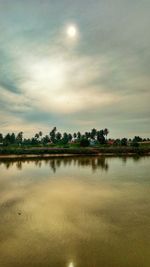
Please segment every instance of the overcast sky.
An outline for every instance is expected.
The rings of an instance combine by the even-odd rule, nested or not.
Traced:
[[[110,131],[110,137],[131,137],[138,135],[149,138],[150,122],[150,20],[150,0],[144,0],[54,0],[0,0],[0,116],[2,133],[23,131],[26,137],[40,130],[47,134],[54,125],[61,131],[68,131],[73,132],[77,130],[84,131],[94,128],[101,129],[107,127]],[[74,36],[69,36],[67,31],[72,24],[76,32]]]

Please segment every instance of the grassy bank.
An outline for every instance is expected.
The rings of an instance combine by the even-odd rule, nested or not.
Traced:
[[[1,147],[0,150],[0,157],[7,156],[22,156],[28,156],[33,155],[42,156],[47,155],[45,156],[52,155],[102,155],[128,155],[132,154],[143,155],[150,155],[150,147],[142,147],[142,146],[135,148],[137,147],[122,147],[124,146],[115,147],[111,146],[111,147],[106,146],[104,147],[88,147],[84,148],[80,147],[70,147],[66,148],[60,147],[14,147],[8,146],[10,147]]]

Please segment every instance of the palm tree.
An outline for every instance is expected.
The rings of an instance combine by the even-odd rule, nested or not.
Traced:
[[[109,132],[109,131],[106,127],[103,131],[104,137],[105,135],[107,140],[107,136]]]
[[[57,132],[56,135],[56,140],[59,141],[60,141],[62,136],[60,132]]]
[[[94,127],[91,131],[91,138],[94,139],[95,139],[97,132],[97,131]]]
[[[77,137],[80,141],[81,135],[81,134],[78,130],[77,135]]]
[[[36,139],[39,139],[39,133],[36,133],[35,136]]]
[[[50,133],[50,138],[53,144],[54,142],[55,144],[56,132],[57,130],[55,126]]]
[[[88,139],[90,137],[89,132],[85,132],[85,137]]]
[[[72,136],[69,132],[68,137],[68,139],[71,143],[72,137]]]
[[[65,132],[63,134],[63,138],[62,139],[64,140],[62,140],[64,144],[67,144],[69,140],[68,138],[68,134]]]
[[[42,131],[39,131],[39,135],[41,138],[43,134]]]
[[[100,144],[105,144],[104,130],[99,130],[101,131],[97,131],[97,140],[98,140]]]
[[[23,132],[19,132],[16,138],[17,143],[20,144],[22,143],[23,137]]]
[[[76,139],[77,135],[75,132],[73,135],[74,139]]]

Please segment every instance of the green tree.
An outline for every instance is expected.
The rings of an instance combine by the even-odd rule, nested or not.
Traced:
[[[142,142],[142,138],[138,136],[136,136],[133,138],[133,142]]]
[[[80,141],[80,146],[83,147],[88,147],[90,144],[89,140],[86,138],[82,138]]]
[[[77,134],[75,133],[73,133],[73,138],[76,139],[77,138]]]
[[[68,134],[66,132],[64,133],[63,134],[62,142],[65,144],[67,144],[69,140],[68,138]]]
[[[15,134],[13,132],[10,136],[10,142],[11,144],[15,144],[16,140]]]
[[[42,140],[43,144],[46,144],[50,142],[50,139],[48,135],[44,136]]]
[[[0,143],[3,143],[3,135],[4,134],[0,133]]]
[[[22,144],[23,138],[23,132],[19,132],[16,138],[17,145],[18,144]]]
[[[90,138],[91,134],[89,132],[85,132],[85,135],[86,139]]]
[[[37,138],[33,137],[31,140],[31,145],[37,145],[38,143],[38,142]]]
[[[43,134],[42,131],[39,131],[39,135],[41,138]]]
[[[26,145],[31,145],[31,139],[27,138],[29,139],[24,139],[23,144]]]
[[[36,139],[38,140],[40,136],[39,133],[36,133],[35,136]]]
[[[134,140],[134,141],[131,142],[131,146],[135,147],[139,147],[139,143],[138,142]]]
[[[121,141],[121,145],[123,146],[127,146],[127,138],[122,138]]]
[[[9,132],[7,135],[6,133],[6,136],[4,138],[4,145],[7,145],[11,144],[11,136]]]
[[[121,145],[121,140],[120,139],[116,139],[114,142],[114,145],[118,146]]]
[[[57,130],[55,126],[50,133],[50,139],[52,143],[55,143],[56,139],[56,132]]]
[[[97,132],[97,139],[100,144],[105,144],[106,143],[104,135],[104,130],[101,130]]]
[[[97,131],[94,127],[91,131],[90,137],[92,138],[90,139],[95,139],[97,134]]]
[[[77,137],[80,141],[81,135],[81,134],[78,130],[77,135]]]
[[[109,132],[109,131],[106,127],[103,131],[104,137],[105,135],[107,139],[107,136]]]
[[[68,141],[71,142],[72,140],[72,136],[69,132],[68,137]]]
[[[60,141],[62,136],[60,132],[57,132],[55,137],[57,142],[59,142]]]

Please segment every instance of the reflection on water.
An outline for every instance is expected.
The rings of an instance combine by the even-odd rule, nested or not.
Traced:
[[[74,165],[79,167],[82,166],[82,167],[86,166],[90,166],[92,169],[94,171],[100,168],[101,169],[103,169],[107,171],[109,166],[107,161],[105,157],[68,157],[60,158],[56,157],[58,158],[41,159],[32,160],[32,161],[36,166],[41,168],[42,166],[42,164],[47,165],[51,168],[54,173],[55,173],[57,169],[63,165],[64,166]],[[17,160],[16,159],[12,160],[6,159],[4,159],[0,161],[0,165],[3,164],[4,164],[7,169],[11,168],[14,164],[15,165],[17,169],[21,170],[25,162],[26,163],[30,163],[31,161],[31,159]]]
[[[5,267],[87,267],[150,267],[150,176],[149,178],[150,169],[149,158],[141,158],[137,160],[132,158],[108,158],[78,157],[74,158],[52,159],[31,161],[27,160],[21,161],[1,161],[0,166],[1,170],[0,183],[0,266]]]

